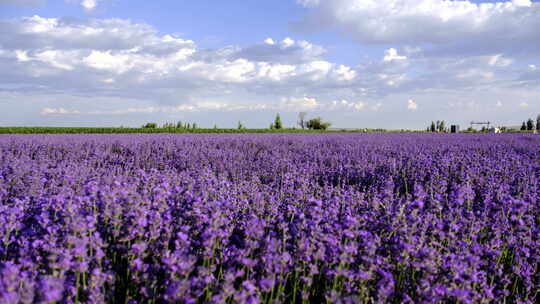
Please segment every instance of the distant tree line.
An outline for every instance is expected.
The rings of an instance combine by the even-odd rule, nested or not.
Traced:
[[[533,131],[540,132],[540,115],[538,115],[535,122],[531,117],[527,120],[522,122],[520,129],[522,131]],[[449,131],[444,120],[440,121],[432,121],[426,129],[427,132],[447,132]],[[490,129],[484,126],[480,129],[480,132],[487,132],[494,129],[505,132],[511,129],[504,127],[492,128]],[[465,131],[470,132],[478,132],[475,128],[470,127]]]
[[[432,121],[430,125],[427,127],[426,131],[429,132],[447,132],[448,130],[446,126],[446,122],[444,120],[440,121],[439,120],[435,121]]]
[[[309,120],[307,120],[307,112],[300,112],[298,116],[298,125],[301,129],[318,130],[327,130],[331,125],[331,123],[323,121],[321,117],[317,117]],[[273,122],[270,124],[269,129],[274,130],[285,129],[280,116],[278,112]]]
[[[195,123],[184,123],[180,121],[175,124],[170,122],[168,122],[164,123],[161,127],[161,128],[168,129],[198,129],[198,125]],[[142,128],[149,129],[153,129],[158,128],[158,124],[154,122],[149,122],[142,126]],[[214,127],[217,128],[217,126]]]
[[[303,130],[307,129],[310,130],[326,130],[331,126],[331,122],[326,122],[320,117],[316,117],[311,119],[307,119],[307,112],[299,112],[297,124]],[[172,129],[195,130],[200,128],[195,122],[192,123],[179,121],[176,123],[166,122],[160,126],[154,122],[149,122],[143,125],[142,128],[147,129],[155,129],[159,128],[168,129]],[[533,131],[540,132],[540,115],[538,115],[535,122],[532,118],[522,122],[520,129],[522,131]],[[449,128],[444,120],[438,120],[436,121],[432,121],[426,129],[427,132],[448,132]],[[286,129],[282,121],[279,112],[269,127],[270,130],[279,130]],[[240,121],[238,121],[237,130],[246,130],[245,125]],[[482,127],[481,132],[486,132],[490,130],[487,127]],[[504,132],[508,130],[506,127],[499,127],[500,131]],[[478,132],[471,127],[466,130],[470,132]],[[214,125],[213,129],[218,129],[218,125]]]
[[[301,129],[318,130],[327,130],[331,126],[331,122],[325,122],[321,117],[317,117],[309,120],[307,120],[307,113],[302,111],[299,115],[298,125],[299,125]],[[142,128],[147,129],[155,129],[159,128],[168,129],[180,129],[191,130],[200,128],[196,123],[185,123],[180,121],[175,124],[170,122],[167,122],[160,126],[154,122],[149,122],[143,125]],[[286,129],[282,121],[279,112],[269,127],[270,130],[279,130]],[[245,130],[246,128],[244,124],[239,120],[236,129],[241,130]],[[218,129],[217,125],[214,125],[214,129]]]
[[[537,130],[535,131],[540,132],[540,115],[538,115],[536,119],[536,123],[533,119],[530,118],[526,121],[523,122],[521,127],[520,130],[523,131],[532,131]]]

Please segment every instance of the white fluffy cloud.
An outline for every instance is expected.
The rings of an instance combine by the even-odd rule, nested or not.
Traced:
[[[97,6],[97,0],[82,0],[80,4],[83,8],[90,11],[95,9]]]
[[[280,81],[292,78],[301,78],[313,81],[333,80],[337,82],[352,80],[356,74],[350,67],[331,63],[321,59],[324,49],[305,41],[294,41],[287,37],[278,44],[268,39],[264,43],[244,48],[233,47],[216,50],[199,50],[193,41],[186,40],[168,35],[158,36],[153,28],[148,26],[115,19],[79,22],[35,16],[15,21],[1,21],[5,29],[0,41],[4,57],[12,57],[17,60],[19,68],[35,69],[35,65],[39,63],[42,69],[54,68],[67,70],[86,69],[109,78],[128,73],[137,74],[135,78],[143,82],[150,79],[188,76],[193,79],[237,83],[259,81]]]
[[[418,0],[298,0],[298,3],[310,8],[311,14],[298,25],[305,30],[336,28],[362,43],[391,44],[403,43],[415,45],[426,44],[434,45],[437,53],[444,53],[447,49],[455,52],[480,53],[488,51],[502,53],[519,53],[536,54],[540,49],[538,42],[540,35],[540,4],[525,0],[518,0],[499,2],[474,3],[470,1]]]
[[[269,45],[275,45],[275,41],[271,38],[268,38],[264,40],[265,43]]]
[[[253,61],[278,63],[285,64],[295,64],[308,62],[312,61],[321,60],[326,51],[323,47],[302,40],[298,41],[293,40],[287,37],[278,42],[271,38],[265,39],[263,43],[259,43],[254,45],[243,48],[236,48],[229,50],[231,58],[242,58]]]
[[[384,59],[382,60],[387,62],[389,61],[400,60],[404,60],[408,58],[405,56],[398,55],[397,49],[391,48],[387,50],[386,49]]]
[[[43,108],[40,113],[45,116],[52,115],[118,115],[135,114],[140,113],[144,114],[161,113],[193,112],[194,111],[208,109],[216,109],[216,107],[208,107],[202,106],[196,107],[192,106],[180,105],[178,106],[160,106],[138,107],[132,107],[125,109],[112,110],[104,111],[90,111],[82,112],[78,110],[67,110],[61,107],[59,108]]]
[[[104,0],[65,0],[66,2],[75,4],[79,5],[87,12],[91,12],[95,10],[98,7],[99,3],[103,1]]]
[[[409,110],[413,110],[413,111],[418,109],[418,105],[414,100],[410,99],[409,99],[407,103],[407,107]]]
[[[206,111],[227,112],[229,116],[248,111],[267,111],[289,113],[304,111],[320,113],[324,117],[334,115],[334,121],[343,121],[349,116],[352,123],[359,121],[354,117],[365,115],[364,119],[373,119],[374,124],[378,123],[373,111],[396,112],[397,117],[402,117],[403,101],[410,99],[406,106],[412,111],[418,108],[417,100],[421,100],[422,111],[429,111],[438,106],[444,107],[454,95],[463,95],[461,100],[470,100],[479,95],[485,96],[486,102],[477,101],[477,107],[493,105],[493,100],[510,98],[518,92],[520,99],[530,104],[529,110],[535,107],[533,100],[540,88],[540,71],[536,57],[530,56],[526,62],[502,51],[465,56],[455,54],[432,56],[422,47],[392,43],[389,49],[379,49],[372,59],[356,65],[348,65],[327,60],[327,48],[303,40],[289,37],[272,37],[244,46],[231,45],[215,49],[201,49],[195,41],[160,33],[151,26],[120,19],[99,19],[81,20],[33,16],[19,19],[0,20],[0,97],[3,101],[19,99],[33,101],[35,114],[44,119],[95,117],[114,115],[117,119],[136,116],[143,120],[152,115],[161,117],[180,116],[185,112],[195,116]],[[5,111],[9,104],[5,102],[0,105],[0,111]],[[432,96],[433,103],[424,102],[427,96]],[[324,2],[310,3],[315,9]],[[455,105],[454,110],[470,110]]]
[[[358,111],[362,111],[368,109],[369,105],[365,102],[360,101],[356,102],[345,100],[347,99],[343,99],[341,100],[336,100],[332,101],[331,108],[333,110],[342,110],[351,111],[349,110]],[[372,105],[371,109],[374,109]]]
[[[26,92],[57,93],[151,100],[164,104],[153,108],[146,106],[139,111],[104,111],[108,113],[161,113],[159,109],[168,109],[162,112],[180,110],[238,109],[281,109],[293,111],[297,109],[314,109],[319,106],[315,97],[281,97],[303,95],[312,92],[320,96],[338,92],[340,86],[347,86],[357,79],[359,73],[354,67],[330,62],[323,58],[326,49],[306,41],[284,38],[278,42],[271,38],[247,47],[230,46],[218,49],[198,49],[196,42],[169,35],[160,35],[151,26],[118,19],[95,19],[84,21],[34,16],[26,18],[0,21],[0,88],[24,87]],[[41,113],[45,115],[60,114],[78,114],[63,107],[46,107]],[[256,106],[243,101],[262,94],[266,96],[263,105]],[[94,111],[79,111],[83,113],[99,113]]]
[[[317,101],[317,99],[312,97],[305,96],[303,97],[291,97],[283,98],[282,101],[281,108],[283,109],[287,109],[293,111],[308,111],[317,109],[321,107],[321,106]]]
[[[80,111],[76,110],[67,110],[61,107],[59,108],[44,108],[41,110],[41,114],[44,115],[57,115],[76,114],[80,114]]]
[[[380,62],[362,63],[356,70],[362,70],[373,79],[360,78],[361,85],[368,88],[368,94],[395,94],[434,90],[456,90],[478,88],[486,90],[514,87],[537,90],[540,85],[540,72],[536,67],[540,58],[540,30],[540,4],[528,0],[496,1],[479,3],[463,0],[449,1],[437,0],[297,0],[298,3],[308,8],[308,15],[295,26],[304,32],[336,30],[362,45],[370,44],[372,48],[390,45],[394,47],[385,50]]]
[[[514,62],[513,61],[512,59],[505,58],[501,55],[503,54],[496,54],[498,55],[491,56],[488,63],[490,66],[505,67],[510,65]]]

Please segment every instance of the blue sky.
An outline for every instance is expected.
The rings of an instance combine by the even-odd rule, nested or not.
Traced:
[[[282,0],[187,1],[63,0],[0,0],[0,125],[140,125],[147,121],[195,121],[204,126],[234,127],[239,120],[249,127],[266,127],[277,113],[281,113],[286,125],[293,126],[299,112],[308,112],[309,116],[322,116],[338,127],[424,128],[432,119],[465,125],[471,120],[489,120],[501,125],[515,125],[540,113],[540,4],[530,0],[494,1],[389,0]]]

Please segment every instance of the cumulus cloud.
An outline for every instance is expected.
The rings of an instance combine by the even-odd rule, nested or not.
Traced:
[[[67,110],[61,107],[59,108],[44,108],[41,110],[41,114],[44,115],[60,115],[75,114],[79,114],[82,112],[75,110]]]
[[[418,109],[418,105],[414,100],[410,99],[409,99],[407,103],[407,107],[409,110],[413,110],[413,111]]]
[[[242,111],[253,111],[262,110],[292,112],[317,111],[345,111],[350,112],[377,111],[382,107],[382,103],[370,103],[363,101],[351,101],[344,99],[327,102],[319,102],[316,98],[305,95],[301,97],[294,96],[282,97],[280,102],[275,104],[263,104],[235,103],[215,101],[200,101],[195,104],[190,104],[170,106],[165,105],[161,106],[151,106],[131,107],[108,110],[83,110],[75,109],[67,110],[63,107],[53,108],[48,107],[42,108],[40,114],[44,116],[56,115],[56,116],[107,115],[113,116],[118,115],[141,114],[152,114],[191,113],[215,111],[223,112]]]
[[[281,108],[283,109],[287,109],[293,111],[307,111],[316,109],[321,106],[317,103],[317,99],[312,97],[305,96],[300,98],[296,97],[287,97],[282,99],[282,103]]]
[[[496,54],[498,55],[491,56],[488,63],[490,66],[505,67],[510,65],[514,62],[513,61],[512,59],[504,58],[502,54]]]
[[[75,4],[80,5],[80,7],[84,9],[87,12],[91,12],[95,10],[98,6],[100,1],[101,2],[104,0],[65,0],[66,2]]]
[[[540,32],[536,29],[540,28],[540,4],[525,0],[517,0],[501,2],[486,2],[478,4],[471,1],[420,0],[379,0],[375,1],[357,0],[297,0],[300,4],[310,8],[310,15],[296,26],[307,31],[330,29],[336,28],[362,43],[381,44],[400,43],[414,45],[429,44],[435,46],[434,51],[438,53],[451,52],[480,53],[491,52],[536,54],[540,49],[539,43]]]
[[[296,41],[289,38],[285,38],[280,42],[275,42],[272,38],[268,38],[262,43],[242,48],[231,50],[230,58],[241,58],[254,61],[279,63],[284,64],[295,64],[313,61],[322,59],[326,51],[323,47],[302,40]]]
[[[188,76],[193,79],[237,83],[257,81],[280,81],[291,78],[318,81],[328,80],[337,82],[355,79],[356,72],[350,67],[329,62],[322,59],[325,50],[321,47],[305,41],[295,41],[287,37],[280,43],[271,44],[268,39],[263,43],[243,48],[233,46],[214,50],[199,50],[194,42],[169,35],[159,36],[153,28],[143,24],[134,24],[128,21],[115,19],[80,21],[34,16],[20,20],[2,21],[4,35],[0,36],[0,44],[5,55],[15,58],[20,65],[31,62],[36,64],[40,63],[45,68],[57,68],[66,70],[85,69],[101,75],[112,76],[130,73],[141,81],[160,78]]]
[[[155,106],[133,107],[111,110],[102,110],[98,111],[92,110],[67,110],[61,107],[57,108],[43,108],[40,115],[115,115],[138,114],[172,113],[189,112],[193,113],[197,112],[214,111],[242,111],[265,110],[292,112],[315,111],[361,111],[368,110],[375,111],[379,110],[382,105],[381,103],[375,103],[371,104],[360,101],[356,102],[345,100],[335,100],[328,103],[320,103],[316,98],[307,96],[299,97],[292,96],[288,97],[282,97],[280,102],[276,104],[238,104],[225,102],[211,101],[201,101],[196,104],[169,106]]]
[[[275,41],[271,38],[268,38],[264,40],[265,43],[269,45],[275,45]]]
[[[407,59],[407,57],[398,55],[397,49],[391,48],[387,50],[386,49],[384,59],[382,60],[387,62],[390,61],[399,60],[403,60]]]
[[[80,4],[84,9],[89,11],[93,10],[97,7],[98,1],[99,0],[82,0],[80,3]]]
[[[210,111],[242,111],[265,110],[293,112],[302,111],[310,111],[315,110],[328,109],[330,105],[324,104],[319,104],[316,98],[306,96],[302,97],[285,97],[281,98],[281,102],[277,104],[237,104],[225,102],[213,101],[200,101],[195,104],[180,105],[172,106],[156,106],[132,107],[110,110],[91,110],[87,111],[81,110],[67,110],[61,107],[57,108],[50,108],[46,107],[41,110],[41,115],[119,115],[136,114],[183,113],[188,112],[192,113]]]
[[[244,46],[231,45],[212,49],[202,49],[193,41],[175,35],[161,33],[151,26],[122,19],[95,19],[47,18],[35,16],[17,19],[0,20],[0,96],[5,100],[14,94],[24,94],[20,99],[33,100],[36,105],[36,114],[45,119],[108,115],[127,116],[198,114],[207,111],[276,111],[289,113],[300,111],[327,112],[341,122],[341,115],[367,115],[375,111],[391,111],[403,108],[403,101],[410,99],[407,105],[410,110],[417,108],[416,100],[427,100],[426,93],[434,97],[433,105],[447,106],[446,97],[457,94],[469,94],[468,101],[481,93],[492,97],[482,105],[493,104],[492,100],[511,98],[508,93],[525,87],[533,94],[540,86],[540,70],[529,65],[537,64],[533,57],[525,63],[503,52],[465,56],[447,56],[429,57],[424,48],[392,44],[393,48],[378,50],[374,60],[369,60],[356,65],[348,65],[328,60],[326,48],[304,40],[290,37],[272,37]],[[100,100],[101,109],[93,109],[94,100]],[[316,10],[324,1],[309,4]],[[74,106],[72,100],[85,100]],[[529,102],[532,97],[523,96]]]
[[[187,105],[181,105],[177,106],[159,106],[137,107],[130,107],[124,109],[93,111],[67,110],[61,107],[59,108],[50,108],[46,107],[41,110],[41,115],[100,115],[121,115],[143,113],[141,114],[165,113],[192,112],[207,109],[215,109],[220,107],[212,107],[198,106],[198,107]]]
[[[354,102],[343,99],[341,100],[336,100],[332,101],[331,108],[334,110],[350,110],[361,111],[367,108],[368,104],[364,102],[358,101],[360,102]]]
[[[532,29],[540,28],[540,4],[527,1],[514,1],[483,3],[479,4],[466,1],[416,0],[409,1],[399,0],[364,1],[356,0],[322,0],[318,1],[305,0],[297,2],[309,8],[308,16],[300,25],[306,30],[319,30],[338,29],[363,44],[395,45],[385,50],[380,62],[370,61],[355,67],[356,71],[362,70],[364,74],[357,74],[355,81],[361,82],[363,87],[369,87],[368,94],[393,94],[433,90],[454,90],[480,88],[491,90],[497,87],[518,87],[537,88],[540,84],[540,72],[537,73],[536,65],[527,62],[528,68],[523,68],[523,61],[540,60],[540,46],[537,42],[540,37],[540,32]],[[371,80],[361,76],[371,75]]]
[[[253,109],[253,104],[232,101],[236,99],[249,100],[254,96],[265,95],[263,108],[278,108],[292,111],[296,108],[307,109],[317,107],[317,100],[312,97],[288,97],[283,103],[280,96],[301,96],[312,92],[320,96],[338,93],[357,80],[359,72],[353,67],[328,61],[323,58],[324,48],[306,41],[284,38],[278,42],[271,38],[247,47],[229,46],[217,49],[199,49],[195,42],[170,35],[160,35],[153,27],[119,19],[98,19],[82,20],[34,16],[25,18],[0,21],[0,88],[24,87],[26,92],[43,94],[52,93],[154,100],[166,107],[179,103],[198,109],[207,110],[213,108],[202,104],[202,100],[213,100],[226,99],[230,101],[216,101],[221,109]],[[74,114],[69,111],[61,111],[57,106],[56,111],[48,110],[42,114]],[[157,113],[159,108],[142,107]]]

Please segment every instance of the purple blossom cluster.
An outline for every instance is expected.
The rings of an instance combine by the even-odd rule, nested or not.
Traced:
[[[540,138],[534,135],[344,134],[219,134],[211,135],[4,135],[0,137],[0,303],[430,303],[538,303],[540,296]]]

